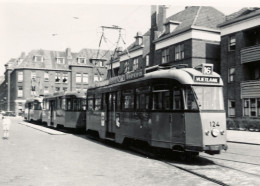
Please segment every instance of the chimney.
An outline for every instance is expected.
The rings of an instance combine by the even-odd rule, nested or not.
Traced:
[[[69,48],[67,48],[66,51],[66,55],[67,59],[72,59],[71,53],[71,49]]]
[[[164,28],[164,24],[166,20],[166,6],[164,5],[159,5],[158,16],[157,23],[158,27],[158,31],[162,32]]]
[[[155,45],[153,41],[158,38],[159,34],[159,32],[162,32],[164,28],[164,24],[166,20],[166,6],[162,5],[152,5],[151,8],[151,20],[150,37],[150,55],[149,53],[150,66],[156,65],[154,58],[155,58]]]
[[[137,32],[136,36],[135,37],[136,41],[135,42],[135,46],[139,46],[143,44],[143,37],[141,32]]]

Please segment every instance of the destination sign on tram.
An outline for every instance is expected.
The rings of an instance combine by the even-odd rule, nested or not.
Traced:
[[[219,77],[211,77],[199,76],[195,76],[194,79],[195,82],[206,83],[219,83],[220,79]]]

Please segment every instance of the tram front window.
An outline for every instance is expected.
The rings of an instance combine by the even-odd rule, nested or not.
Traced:
[[[223,95],[222,87],[218,87],[202,86],[192,86],[193,89],[195,93],[199,107],[202,110],[224,110]]]

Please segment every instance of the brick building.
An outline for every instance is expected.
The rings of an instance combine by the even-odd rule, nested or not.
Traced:
[[[223,22],[225,18],[224,14],[212,7],[203,7],[195,6],[187,7],[182,11],[176,14],[166,18],[166,7],[162,5],[151,7],[151,27],[149,31],[143,35],[138,32],[135,38],[135,42],[129,46],[126,50],[118,54],[109,67],[114,69],[116,75],[157,65],[185,65],[189,67],[194,67],[204,63],[210,63],[214,64],[214,71],[220,73],[220,29],[216,26]]]
[[[260,118],[260,8],[243,8],[243,9],[226,17],[226,21],[219,25],[221,32],[221,73],[224,83],[224,88],[225,108],[227,112],[227,117],[232,118],[253,119]]]
[[[92,49],[83,49],[77,53],[72,53],[68,47],[65,52],[45,50],[34,50],[30,52],[21,60],[14,60],[11,68],[6,68],[6,81],[10,82],[7,87],[9,91],[8,102],[8,107],[4,110],[10,110],[18,113],[24,110],[24,104],[26,99],[56,92],[64,91],[86,91],[89,85],[95,81],[99,81],[103,79],[107,76],[107,70],[105,66],[105,62],[110,59],[109,51],[101,50],[99,52],[99,56],[97,56],[98,50]]]

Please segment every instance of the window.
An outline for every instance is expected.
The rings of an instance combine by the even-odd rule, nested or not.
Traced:
[[[218,87],[202,86],[192,86],[193,89],[197,100],[198,105],[201,110],[224,110],[223,91],[222,87]]]
[[[82,79],[82,77],[81,73],[76,73],[76,83],[81,83]]]
[[[62,100],[62,109],[65,110],[66,110],[66,99],[64,97]]]
[[[18,92],[17,97],[23,97],[23,87],[21,86],[18,87]]]
[[[46,72],[44,74],[44,81],[49,81],[49,74],[50,73]]]
[[[243,104],[244,109],[243,110],[244,116],[253,117],[260,117],[260,98],[248,98],[243,100],[244,106]]]
[[[191,88],[190,87],[186,87],[185,90],[184,101],[185,109],[188,110],[198,110],[198,106],[194,96],[194,94]]]
[[[46,85],[44,88],[44,94],[48,94],[49,93],[49,89]]]
[[[63,73],[63,78],[62,82],[65,83],[69,82],[68,81],[68,74],[67,73]]]
[[[60,87],[55,87],[55,92],[59,92],[60,91]]]
[[[133,61],[133,71],[136,71],[138,68],[138,58],[134,58]]]
[[[88,83],[88,74],[84,73],[83,76],[83,83],[89,84]]]
[[[95,107],[95,110],[101,110],[101,97],[95,97],[95,105],[94,103]]]
[[[31,79],[34,80],[36,79],[36,73],[37,72],[33,71],[31,73]]]
[[[86,102],[86,99],[81,99],[82,109],[84,112],[86,109],[86,104],[87,106]]]
[[[146,55],[146,67],[149,66],[149,55]]]
[[[129,70],[129,63],[130,62],[126,61],[124,63],[124,73],[128,72]]]
[[[149,108],[150,98],[150,87],[148,86],[146,87],[141,87],[136,89],[136,109],[144,110],[145,109],[149,109],[150,107]]]
[[[67,87],[63,87],[63,92],[67,92],[68,88]]]
[[[122,92],[123,102],[123,109],[133,109],[134,107],[134,91],[132,90],[126,90]]]
[[[174,87],[173,92],[173,110],[181,110],[183,109],[182,94],[182,90],[180,88],[176,87]]]
[[[37,55],[35,56],[34,57],[34,62],[43,62],[43,56]]]
[[[152,109],[155,110],[169,110],[170,108],[170,91],[167,85],[154,85],[153,90],[153,105]]]
[[[167,49],[163,49],[162,52],[162,64],[170,62],[169,61],[169,48],[165,48]]]
[[[79,64],[86,64],[86,58],[78,58],[78,60],[77,60]]]
[[[31,89],[31,96],[36,96],[36,86],[33,86],[32,84]]]
[[[65,63],[65,59],[60,57],[57,57],[56,60],[57,64],[64,64]]]
[[[230,36],[229,41],[229,51],[234,51],[236,48],[236,40],[235,35],[231,35],[233,36]]]
[[[233,117],[235,116],[235,101],[233,100],[228,100],[228,116]]]
[[[93,97],[91,96],[88,97],[88,102],[87,109],[89,110],[93,110]]]
[[[55,83],[59,83],[61,80],[61,74],[59,73],[55,73]]]
[[[235,68],[233,67],[231,68],[229,68],[228,75],[228,82],[234,82],[235,70]]]
[[[18,73],[18,82],[23,82],[23,73],[24,72],[20,71]]]
[[[175,60],[179,60],[184,59],[184,44],[180,44],[176,46],[175,47]]]
[[[98,75],[95,74],[94,77],[94,82],[99,81]]]

